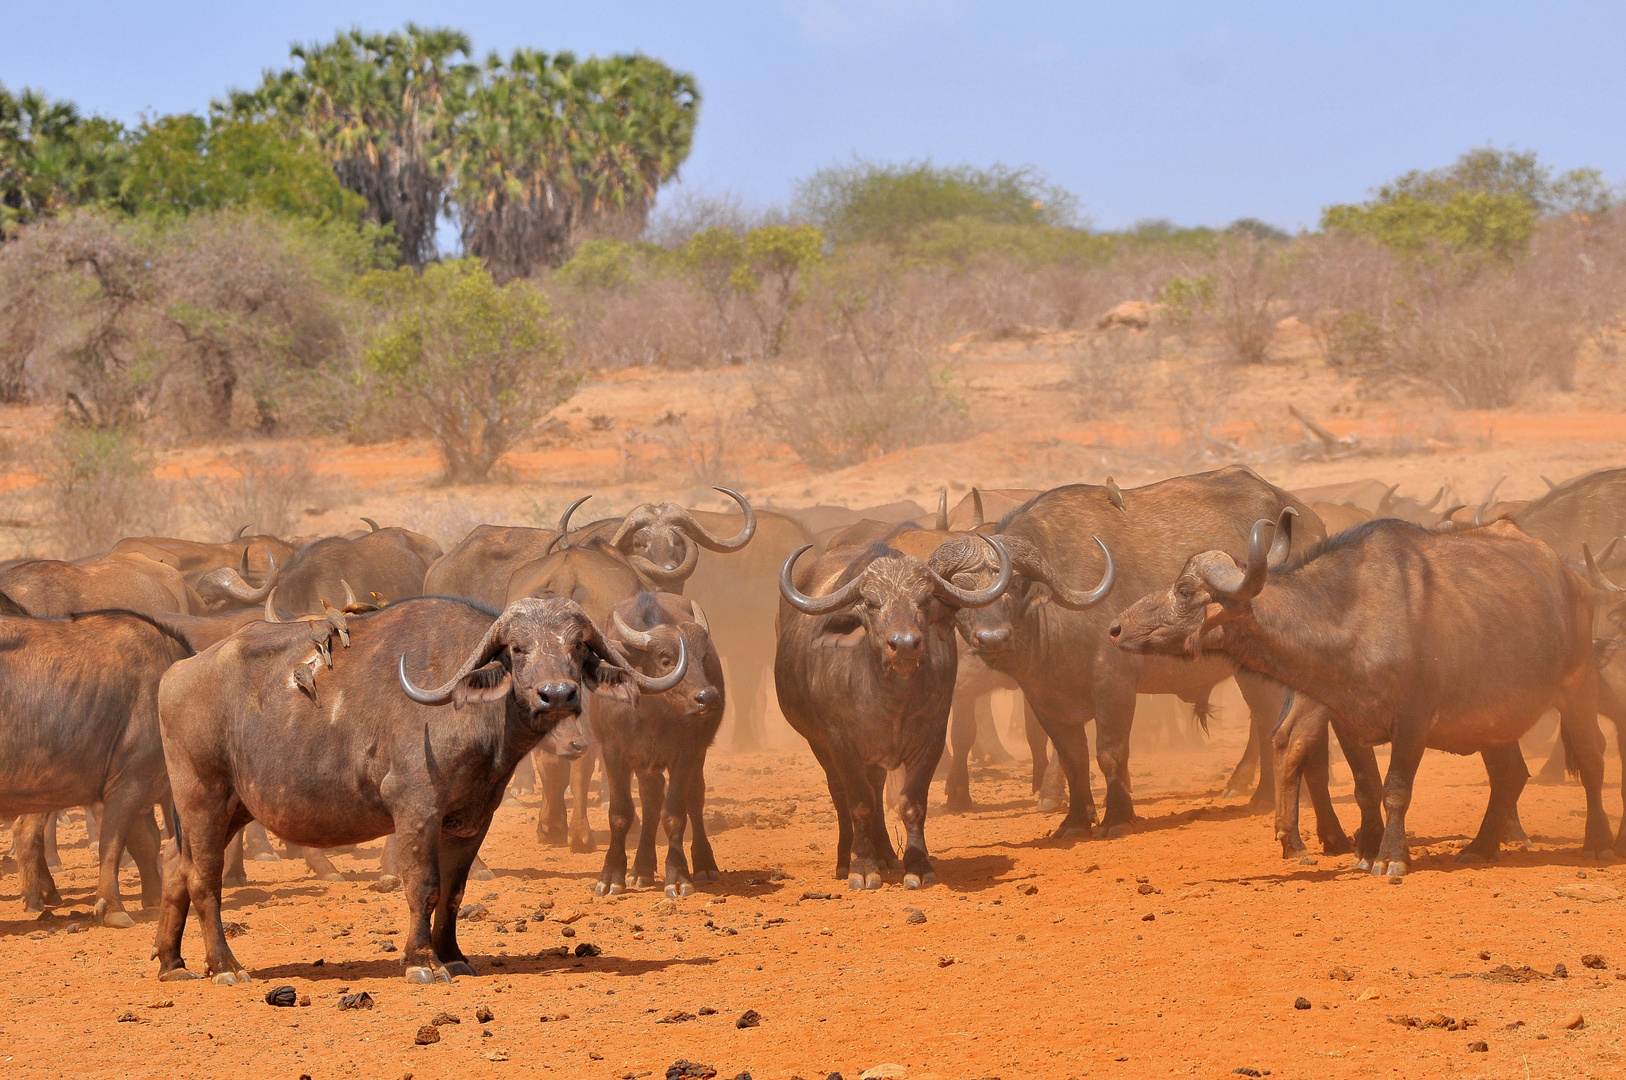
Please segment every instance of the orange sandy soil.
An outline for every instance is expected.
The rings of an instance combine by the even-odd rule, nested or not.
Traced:
[[[95,884],[80,825],[62,828],[66,906],[43,920],[22,916],[13,877],[1,898],[0,1062],[7,1076],[499,1077],[538,1074],[593,1078],[660,1076],[679,1058],[714,1066],[721,1077],[851,1077],[885,1062],[909,1078],[1225,1076],[1244,1066],[1278,1077],[1407,1076],[1620,1076],[1626,996],[1622,901],[1584,902],[1555,895],[1555,888],[1580,884],[1626,888],[1626,871],[1580,862],[1582,792],[1575,786],[1528,788],[1520,809],[1535,846],[1489,866],[1455,866],[1450,857],[1476,828],[1486,793],[1479,761],[1429,754],[1411,814],[1415,871],[1398,886],[1348,869],[1345,856],[1282,861],[1266,818],[1216,794],[1245,733],[1232,721],[1201,749],[1140,754],[1133,764],[1142,820],[1135,835],[1112,841],[1055,842],[1045,837],[1059,818],[1033,811],[1023,765],[973,771],[979,813],[944,815],[937,784],[927,829],[941,884],[906,892],[893,872],[880,892],[853,894],[831,876],[836,828],[820,773],[805,749],[712,759],[709,809],[760,821],[714,835],[725,879],[671,905],[654,889],[596,901],[589,892],[603,856],[539,847],[533,838],[534,800],[501,809],[482,853],[497,876],[468,890],[491,914],[462,926],[461,941],[482,974],[442,987],[409,986],[400,975],[404,899],[372,892],[377,844],[336,860],[352,883],[317,883],[298,862],[249,863],[251,885],[226,892],[225,918],[248,927],[232,944],[257,981],[246,987],[157,982],[149,912],[130,931],[83,927]],[[1476,977],[1504,964],[1550,973],[1562,962],[1569,976],[1507,986]],[[435,1045],[415,1046],[414,1033],[442,1010],[459,1016]],[[271,1008],[262,996],[283,983],[312,998],[310,1008]],[[1389,1018],[1443,1016],[1472,1023],[1461,1031],[1396,1026]],[[1346,769],[1334,764],[1335,797],[1347,828],[1356,824]],[[548,946],[596,943],[600,958],[536,958]],[[370,1013],[335,1008],[345,989],[377,999]],[[185,956],[201,970],[201,943],[189,925]],[[741,1031],[733,1021],[748,1008],[761,1013],[761,1026]],[[554,901],[548,922],[528,920],[544,898]],[[597,806],[590,814],[601,844],[608,824]],[[1604,971],[1582,966],[1592,952],[1605,957]],[[1579,1012],[1583,1028],[1559,1026]]]

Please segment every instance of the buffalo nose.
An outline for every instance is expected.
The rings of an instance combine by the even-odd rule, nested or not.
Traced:
[[[1120,622],[1116,620],[1110,624],[1108,629],[1109,637],[1115,641],[1120,637],[1122,630],[1122,626]]]
[[[1008,644],[1011,634],[1009,628],[979,629],[975,634],[977,644],[980,648],[989,649],[1001,648]]]
[[[590,743],[586,738],[578,737],[571,740],[570,744],[570,749],[578,756],[582,755],[589,749]]]
[[[559,681],[545,684],[538,690],[538,696],[543,707],[555,709],[576,707],[578,703],[578,688],[574,682]]]
[[[921,636],[913,631],[891,633],[887,640],[891,650],[899,654],[919,652],[921,644]]]
[[[702,708],[708,708],[717,704],[721,696],[720,691],[713,687],[707,687],[696,692],[694,696],[695,703]]]

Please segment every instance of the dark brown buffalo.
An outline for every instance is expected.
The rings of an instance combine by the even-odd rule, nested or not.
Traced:
[[[355,538],[331,537],[314,542],[300,550],[280,573],[274,590],[277,610],[298,614],[322,610],[323,599],[337,606],[345,595],[347,585],[364,601],[375,595],[388,603],[421,595],[429,566],[442,556],[440,548],[431,538],[398,527],[380,528]]]
[[[515,526],[480,525],[430,567],[423,584],[424,594],[458,597],[493,606],[502,606],[509,593],[509,580],[515,568],[545,556],[557,534],[556,530]]]
[[[643,811],[641,831],[633,866],[633,887],[651,886],[656,871],[656,828],[664,827],[669,842],[664,867],[665,893],[672,897],[692,895],[691,864],[682,851],[686,826],[692,827],[692,875],[710,881],[721,877],[704,825],[705,758],[721,724],[725,700],[721,664],[712,646],[705,614],[694,601],[670,593],[645,593],[615,607],[606,636],[636,667],[654,678],[668,675],[685,649],[690,659],[685,678],[665,693],[641,695],[637,703],[603,702],[594,706],[590,720],[602,756],[609,790],[610,839],[600,879],[593,888],[597,895],[617,894],[627,886],[626,837],[635,819],[631,780],[636,774]]]
[[[23,560],[0,570],[0,590],[32,615],[44,616],[96,610],[120,609],[147,613],[166,612],[188,615],[205,614],[205,604],[177,569],[136,553],[105,556],[83,564],[53,560]]]
[[[1300,489],[1293,492],[1294,496],[1308,504],[1324,503],[1360,511],[1368,518],[1394,517],[1425,525],[1436,524],[1442,516],[1438,509],[1446,492],[1442,485],[1426,503],[1411,497],[1395,495],[1400,485],[1385,485],[1380,481],[1371,479]],[[1340,531],[1327,524],[1328,535]],[[1359,522],[1341,523],[1342,527]]]
[[[511,576],[507,604],[523,598],[561,597],[578,603],[595,625],[606,625],[614,606],[639,594],[645,586],[641,578],[619,554],[594,547],[570,547],[553,552],[515,570]],[[588,818],[589,787],[598,758],[596,745],[587,739],[559,741],[550,739],[538,745],[532,757],[540,780],[542,804],[537,813],[536,836],[539,842],[570,846],[572,851],[591,852],[596,848]],[[590,725],[591,713],[603,704],[595,700],[584,704]],[[565,797],[567,786],[573,796],[567,828]]]
[[[1589,544],[1593,551],[1600,551],[1612,540],[1626,532],[1626,468],[1599,470],[1558,484],[1545,495],[1512,515],[1512,520],[1525,533],[1547,544],[1572,566],[1581,565],[1581,544]]]
[[[208,973],[225,984],[249,979],[227,945],[220,920],[220,893],[225,843],[252,819],[293,843],[320,848],[359,843],[392,833],[399,838],[409,923],[403,957],[409,982],[427,982],[475,972],[456,942],[456,918],[471,865],[517,761],[560,723],[578,724],[583,691],[635,698],[639,684],[655,693],[681,678],[652,681],[626,667],[578,605],[563,599],[517,601],[499,614],[458,600],[418,597],[348,621],[351,649],[334,649],[332,668],[321,667],[304,624],[256,624],[169,670],[159,690],[160,724],[182,837],[166,869],[157,945],[161,980],[190,978],[180,952],[188,908],[198,905]],[[313,693],[294,679],[295,668],[318,665]],[[421,679],[443,683],[429,691],[415,686]]]
[[[1009,513],[1017,509],[1041,493],[1040,489],[993,489],[973,487],[954,507],[948,509],[946,516],[946,529],[958,531],[973,530],[992,522],[996,523]]]
[[[174,567],[184,575],[193,575],[220,567],[237,568],[260,575],[268,573],[273,562],[286,566],[295,550],[281,538],[264,534],[244,535],[250,526],[244,525],[230,542],[214,544],[163,537],[134,537],[121,540],[108,552],[113,555],[137,553]]]
[[[192,653],[186,641],[146,616],[129,612],[96,612],[58,618],[0,614],[0,817],[50,814],[63,807],[103,803],[95,916],[108,926],[129,927],[135,925],[121,904],[117,873],[126,846],[141,870],[143,907],[154,905],[159,898],[158,833],[152,814],[153,805],[166,799],[168,791],[158,721],[157,698],[160,677],[173,662]],[[28,873],[44,871],[42,839],[21,846],[18,860],[25,873],[25,896],[56,892],[47,874],[30,884]]]
[[[837,877],[847,877],[851,888],[880,888],[882,868],[893,866],[897,857],[886,831],[883,792],[887,769],[904,769],[900,814],[908,836],[903,861],[905,887],[916,888],[936,881],[924,838],[928,786],[943,752],[957,664],[952,615],[958,609],[989,604],[1001,597],[1011,580],[1011,564],[1002,547],[980,538],[998,552],[1002,572],[992,585],[982,590],[963,589],[935,573],[923,562],[882,543],[829,550],[792,581],[792,569],[801,549],[785,562],[780,583],[782,598],[775,675],[780,707],[793,728],[806,738],[825,772],[838,819]]]
[[[1611,843],[1601,799],[1603,739],[1596,722],[1598,690],[1592,643],[1593,591],[1550,548],[1503,521],[1480,529],[1438,532],[1386,518],[1344,532],[1273,572],[1267,566],[1271,522],[1256,525],[1243,569],[1224,551],[1206,551],[1190,558],[1171,584],[1135,602],[1112,626],[1111,635],[1126,652],[1190,657],[1218,652],[1323,704],[1342,741],[1367,747],[1388,741],[1394,749],[1381,797],[1388,819],[1377,847],[1356,850],[1374,874],[1404,875],[1409,862],[1405,820],[1416,772],[1425,747],[1484,756],[1492,791],[1480,832],[1460,857],[1470,860],[1495,858],[1528,776],[1517,741],[1548,708],[1558,708],[1566,743],[1588,793],[1584,857],[1608,857]],[[1357,790],[1373,790],[1357,766]]]
[[[1097,758],[1108,789],[1098,835],[1123,835],[1135,821],[1129,782],[1129,743],[1137,693],[1178,695],[1205,715],[1211,687],[1234,674],[1251,711],[1253,742],[1264,761],[1253,803],[1262,809],[1274,804],[1274,772],[1269,739],[1281,710],[1282,688],[1216,655],[1194,662],[1130,655],[1114,647],[1107,634],[1113,611],[1095,606],[1099,596],[1074,591],[1068,581],[1100,579],[1105,571],[1102,543],[1114,553],[1118,589],[1134,597],[1166,584],[1189,556],[1217,544],[1244,553],[1253,520],[1292,504],[1302,516],[1295,543],[1322,539],[1321,525],[1306,506],[1241,466],[1123,490],[1124,509],[1115,506],[1104,487],[1077,484],[1048,491],[1005,518],[996,534],[1004,541],[1019,572],[1007,594],[995,605],[959,613],[959,631],[989,666],[1014,678],[1055,747],[1068,781],[1070,806],[1055,835],[1080,835],[1096,821],[1089,783],[1087,721],[1097,721]],[[933,556],[932,566],[961,585],[974,585],[991,579],[986,556],[966,544]]]

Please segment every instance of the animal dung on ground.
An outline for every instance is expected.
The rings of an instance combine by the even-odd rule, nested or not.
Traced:
[[[759,1026],[762,1018],[759,1012],[754,1009],[747,1009],[736,1019],[735,1024],[736,1028],[740,1029],[753,1028]]]
[[[1468,1048],[1469,1052],[1488,1052],[1489,1048],[1488,1043],[1483,1040],[1477,1040],[1469,1043]]]
[[[911,925],[922,925],[927,922],[927,918],[923,911],[915,910],[910,912],[905,921]]]
[[[1312,1003],[1306,998],[1301,996],[1296,998],[1294,1005],[1295,1010],[1308,1010],[1312,1008]]]
[[[602,948],[594,943],[582,942],[575,947],[574,954],[577,958],[596,957],[602,955]]]
[[[369,992],[363,991],[362,992],[341,994],[337,1002],[337,1008],[343,1010],[371,1009],[377,1004]]]
[[[1339,966],[1329,970],[1328,974],[1328,978],[1335,981],[1351,981],[1353,977],[1351,973],[1343,967]]]
[[[140,1022],[138,1017],[132,1010],[126,1010],[116,1015],[116,1022],[122,1023],[127,1022]]]
[[[457,1015],[444,1011],[436,1014],[431,1021],[431,1024],[437,1027],[449,1024],[460,1024],[461,1020]]]
[[[704,1016],[715,1015],[718,1010],[709,1006],[701,1006],[697,1011],[697,1015]]]
[[[686,1022],[696,1019],[696,1015],[682,1010],[673,1010],[668,1012],[655,1022],[662,1024],[672,1024]]]
[[[711,1066],[691,1062],[685,1059],[679,1059],[666,1069],[666,1080],[709,1080],[717,1076],[717,1070]]]
[[[1030,883],[1021,883],[1016,886],[1017,895],[1028,896],[1036,895],[1039,891],[1037,885]]]
[[[476,1007],[475,1014],[477,1022],[483,1023],[488,1023],[492,1021],[494,1017],[494,1013],[489,1006],[483,1004]]]
[[[1602,970],[1607,968],[1607,963],[1603,955],[1592,953],[1582,955],[1581,960],[1583,967],[1591,969]]]
[[[417,1045],[428,1045],[439,1042],[441,1038],[438,1028],[429,1024],[419,1026],[413,1041]]]
[[[391,893],[399,890],[402,884],[400,879],[394,875],[384,874],[368,887],[373,891],[379,893]]]
[[[1562,962],[1558,962],[1555,967],[1551,975],[1555,978],[1568,978],[1568,974],[1567,965]]]
[[[474,921],[484,918],[488,911],[484,904],[476,903],[462,906],[457,916],[460,921]]]
[[[282,985],[269,990],[265,993],[265,1000],[267,1004],[277,1007],[293,1007],[297,1004],[298,996],[297,989],[290,985]]]

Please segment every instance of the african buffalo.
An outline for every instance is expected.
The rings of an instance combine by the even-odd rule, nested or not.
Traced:
[[[610,796],[610,839],[600,879],[593,888],[597,895],[620,893],[627,885],[626,837],[635,818],[631,780],[636,774],[643,808],[641,831],[633,867],[633,886],[648,886],[654,880],[656,829],[663,824],[669,843],[663,871],[667,896],[692,895],[691,868],[682,848],[686,825],[692,826],[693,876],[714,881],[721,875],[704,828],[705,758],[723,719],[724,687],[720,662],[712,645],[705,615],[694,601],[673,594],[646,592],[615,607],[606,638],[637,667],[656,677],[669,673],[685,648],[690,659],[685,679],[663,694],[642,694],[637,703],[603,702],[594,706],[590,719],[602,755]]]
[[[802,571],[800,585],[792,581],[792,568],[806,547],[788,557],[779,578],[782,597],[775,675],[780,708],[793,728],[807,739],[825,774],[838,819],[837,877],[846,876],[852,889],[880,888],[882,866],[890,867],[897,858],[885,828],[883,788],[888,768],[905,770],[900,814],[908,835],[903,861],[905,887],[916,888],[936,881],[923,836],[928,786],[943,751],[958,661],[951,618],[955,610],[994,603],[1011,583],[1011,561],[997,541],[980,540],[996,550],[1002,570],[992,585],[980,591],[962,588],[884,542],[829,551]]]
[[[157,940],[161,980],[190,978],[180,951],[189,906],[198,904],[208,972],[224,984],[249,978],[227,945],[219,916],[224,845],[249,820],[259,820],[291,842],[319,848],[358,843],[393,833],[399,838],[410,925],[403,954],[408,982],[429,982],[475,971],[456,943],[456,919],[468,872],[517,761],[559,724],[578,724],[583,690],[635,701],[638,688],[660,693],[684,678],[686,653],[668,677],[654,680],[630,669],[577,604],[561,598],[519,600],[500,613],[453,599],[418,597],[348,621],[351,648],[334,650],[332,668],[322,665],[305,624],[256,624],[169,670],[159,690],[159,721],[182,837],[167,866]],[[428,691],[414,684],[427,671],[446,681]],[[294,678],[300,667],[314,671],[314,688]]]
[[[1592,589],[1549,548],[1506,522],[1464,531],[1432,531],[1399,520],[1379,519],[1340,534],[1279,569],[1267,566],[1272,522],[1257,522],[1241,569],[1226,551],[1206,551],[1190,557],[1172,583],[1138,600],[1113,623],[1109,634],[1125,652],[1193,658],[1214,650],[1321,703],[1343,740],[1365,747],[1389,741],[1394,749],[1382,793],[1387,820],[1380,842],[1356,850],[1374,874],[1404,875],[1409,859],[1404,823],[1416,771],[1425,747],[1482,755],[1490,774],[1491,796],[1480,831],[1461,858],[1494,859],[1528,776],[1517,741],[1550,706],[1559,710],[1565,741],[1588,794],[1584,857],[1608,856],[1611,836],[1601,800],[1603,738],[1597,726],[1597,670],[1592,647]]]
[[[364,600],[374,594],[388,602],[421,595],[428,567],[442,556],[440,547],[430,538],[399,527],[379,528],[355,538],[330,537],[314,542],[301,549],[281,571],[276,584],[276,604],[279,610],[297,614],[322,610],[321,601],[336,603],[344,596],[346,583]]]
[[[82,564],[55,560],[22,560],[0,570],[0,590],[32,615],[43,616],[109,609],[201,615],[206,611],[204,602],[185,580],[180,571],[136,552],[102,557]]]

